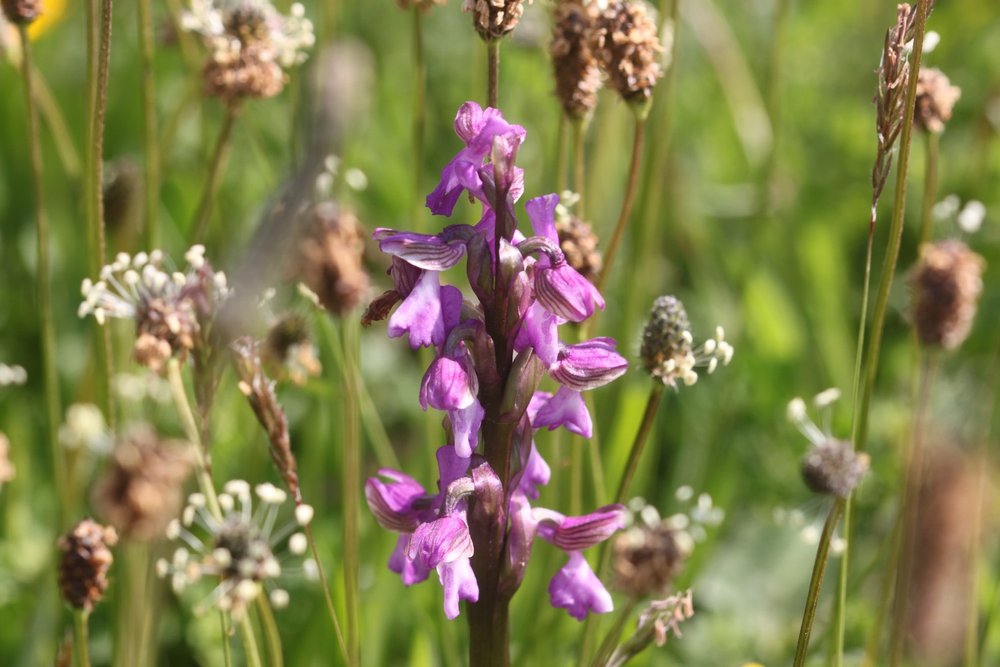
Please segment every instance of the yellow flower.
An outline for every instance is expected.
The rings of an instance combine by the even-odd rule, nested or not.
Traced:
[[[37,39],[62,20],[66,12],[67,0],[45,0],[43,10],[39,18],[29,25],[28,30],[29,37],[33,40]]]

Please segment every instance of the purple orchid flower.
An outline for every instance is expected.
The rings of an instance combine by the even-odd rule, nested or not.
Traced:
[[[616,352],[616,344],[614,339],[601,337],[577,344],[563,347],[559,352],[557,360],[550,368],[550,375],[564,386],[577,391],[590,390],[607,384],[625,373],[628,366],[627,360]]]
[[[388,326],[388,336],[399,337],[409,333],[409,343],[412,349],[422,347],[443,345],[451,328],[457,325],[460,317],[462,302],[461,291],[451,285],[440,286],[438,271],[423,271],[409,293],[389,319]]]
[[[553,577],[548,588],[551,603],[554,607],[563,608],[573,617],[582,621],[588,613],[607,613],[613,610],[613,602],[610,595],[580,552],[570,552],[567,564]]]
[[[589,439],[592,435],[592,420],[581,393],[564,386],[560,388],[555,395],[545,392],[536,392],[532,400],[537,402],[537,408],[535,416],[531,418],[533,426],[537,429],[544,428],[551,430],[563,426],[571,432]]]

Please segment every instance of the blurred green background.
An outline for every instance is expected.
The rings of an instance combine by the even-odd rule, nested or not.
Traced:
[[[808,444],[783,418],[787,401],[833,386],[846,392],[833,414],[833,433],[846,438],[875,144],[872,97],[884,33],[895,18],[895,2],[683,1],[672,92],[654,97],[641,190],[598,327],[635,361],[643,321],[655,296],[672,293],[684,300],[699,341],[721,324],[737,350],[732,365],[690,387],[667,393],[634,490],[666,515],[682,509],[673,492],[682,484],[710,493],[727,517],[697,549],[678,584],[694,588],[696,615],[666,647],[647,651],[634,664],[788,665],[794,647],[815,547],[805,538],[829,507],[801,484],[798,463]],[[427,123],[419,192],[414,190],[412,16],[388,0],[341,2],[304,2],[316,26],[318,45],[279,98],[245,103],[222,184],[208,256],[225,270],[241,265],[249,240],[282,188],[317,145],[314,117],[342,128],[330,150],[366,177],[338,194],[367,227],[431,230],[441,222],[417,207],[459,145],[451,124],[460,103],[485,98],[485,50],[456,0],[423,16],[427,69]],[[34,283],[34,227],[23,96],[18,72],[7,58],[0,67],[0,361],[28,369],[27,386],[0,388],[0,430],[8,435],[17,476],[0,493],[0,664],[48,665],[70,619],[55,588],[56,505],[45,429]],[[924,63],[942,69],[963,92],[941,141],[938,201],[951,194],[986,205],[983,229],[967,240],[994,267],[999,265],[1000,155],[1000,13],[990,0],[940,1],[928,24],[942,39]],[[899,483],[895,452],[909,420],[914,355],[907,322],[906,268],[913,263],[925,156],[923,136],[915,132],[900,271],[894,287],[871,423],[872,473],[856,496],[856,543],[848,593],[847,644],[854,665],[873,622]],[[161,247],[181,258],[222,114],[220,102],[198,95],[200,50],[192,63],[184,58],[166,17],[176,2],[155,3],[157,113],[162,143]],[[361,624],[364,665],[460,665],[466,656],[465,620],[445,621],[434,581],[409,590],[384,566],[395,542],[361,506]],[[62,404],[93,401],[91,323],[76,318],[80,282],[87,273],[81,181],[43,124],[46,202],[52,223],[54,305]],[[281,386],[306,498],[317,507],[316,528],[336,593],[340,591],[342,387],[336,363],[317,336],[325,372],[303,387]],[[554,191],[559,112],[547,55],[550,3],[538,0],[502,48],[500,108],[529,132],[518,162],[526,171],[526,199]],[[442,442],[437,416],[421,414],[417,399],[424,359],[376,326],[361,335],[362,369],[378,415],[403,470],[432,487],[435,449]],[[991,369],[1000,317],[995,269],[987,268],[981,308],[969,342],[943,360],[929,418],[928,445],[973,449],[993,414]],[[537,445],[555,472],[539,503],[568,512],[571,458],[584,455],[583,508],[605,505],[620,473],[645,402],[650,380],[638,370],[596,393],[599,468],[595,476],[585,444],[539,432]],[[142,131],[135,7],[115,4],[105,156],[132,207],[109,225],[109,251],[140,251]],[[548,605],[545,589],[563,557],[541,542],[511,610],[514,665],[569,664],[581,640],[581,624]],[[601,237],[609,235],[622,200],[632,115],[610,90],[603,92],[586,141],[588,215]],[[36,61],[66,121],[72,151],[82,151],[85,118],[84,17],[80,3],[69,3],[64,15],[34,41]],[[216,404],[213,447],[216,479],[276,480],[261,432],[227,372]],[[158,665],[219,664],[216,617],[192,618],[190,595],[178,601],[164,589],[148,602],[160,609]],[[303,582],[292,586],[292,606],[278,614],[289,665],[334,665],[336,648],[318,591]],[[109,599],[91,618],[94,662],[109,663],[119,618],[119,575],[113,571]],[[124,419],[152,419],[168,436],[182,433],[168,403],[123,402]],[[996,545],[987,533],[980,590],[984,615],[994,602]],[[813,664],[824,664],[833,577],[829,576],[817,618]],[[100,453],[82,452],[79,516],[87,514],[87,488],[103,464]],[[316,77],[331,76],[331,61],[348,80],[337,98],[316,102]],[[877,278],[891,211],[892,176],[880,209],[875,250]],[[366,476],[382,465],[366,428],[363,465]],[[987,636],[983,664],[1000,663],[1000,636]],[[934,237],[960,236],[953,217],[936,222]],[[376,291],[388,285],[374,251],[371,265]]]

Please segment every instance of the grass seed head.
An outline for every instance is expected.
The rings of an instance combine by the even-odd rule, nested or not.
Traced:
[[[920,342],[925,346],[953,349],[959,346],[969,334],[982,290],[982,274],[985,264],[982,257],[968,248],[962,241],[948,240],[922,246],[918,263],[912,275],[913,307],[912,318]]]
[[[88,518],[81,521],[59,539],[57,544],[61,554],[59,562],[59,588],[64,601],[75,609],[90,612],[102,598],[108,586],[107,574],[113,562],[111,547],[117,543],[118,537],[114,528],[104,526]]]

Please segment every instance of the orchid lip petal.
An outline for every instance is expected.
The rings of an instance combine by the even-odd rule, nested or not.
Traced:
[[[594,389],[610,382],[624,374],[629,366],[627,360],[616,352],[614,340],[609,338],[596,338],[585,342],[564,347],[559,353],[557,361],[550,368],[550,375],[564,386],[579,391]]]
[[[567,563],[552,579],[549,586],[550,601],[553,606],[566,609],[569,614],[579,620],[583,620],[588,613],[606,613],[613,610],[613,602],[610,595],[583,557],[579,552],[571,552]]]

